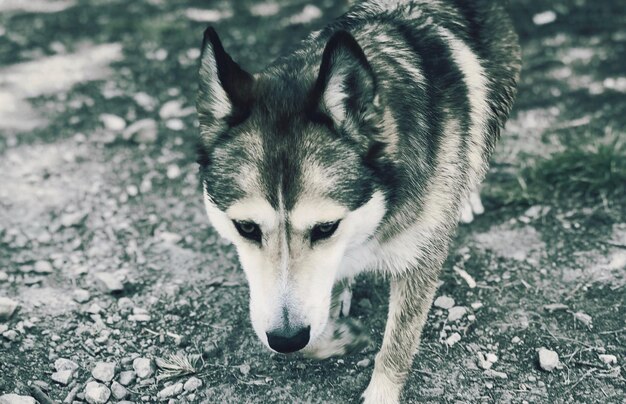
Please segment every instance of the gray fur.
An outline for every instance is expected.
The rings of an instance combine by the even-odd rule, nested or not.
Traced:
[[[201,169],[203,185],[211,199],[222,211],[246,195],[260,194],[277,209],[282,197],[287,210],[307,195],[326,195],[352,210],[359,208],[378,190],[385,195],[386,213],[370,243],[380,249],[362,260],[391,275],[390,311],[382,347],[377,357],[373,378],[364,396],[366,402],[396,402],[411,364],[450,242],[456,228],[461,200],[480,183],[487,169],[489,158],[512,106],[521,65],[519,45],[508,17],[496,0],[371,0],[358,3],[346,14],[306,39],[296,51],[279,59],[252,78],[226,56],[213,31],[205,35],[198,106],[201,128]],[[232,104],[227,117],[217,116],[215,102],[216,86],[221,86]],[[332,83],[339,83],[346,93],[327,96]],[[467,80],[473,68],[483,71],[475,83]],[[410,242],[403,251],[392,245],[399,240]],[[471,94],[484,94],[485,100],[471,99]],[[478,137],[471,135],[476,128],[483,128]],[[459,55],[467,55],[467,63],[460,63]],[[480,66],[471,66],[475,57]],[[314,171],[325,175],[310,175]]]

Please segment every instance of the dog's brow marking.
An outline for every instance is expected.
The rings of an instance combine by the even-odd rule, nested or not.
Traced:
[[[298,201],[289,214],[290,223],[297,231],[303,231],[318,223],[333,222],[342,218],[347,212],[346,208],[329,199],[322,199],[316,198],[304,201]]]
[[[485,71],[478,58],[472,50],[461,40],[455,36],[447,29],[440,27],[438,29],[440,34],[448,43],[456,63],[462,72],[468,89],[468,97],[470,104],[470,118],[471,116],[469,159],[470,168],[474,175],[467,176],[475,181],[481,181],[486,164],[483,157],[485,153],[486,120],[489,118],[487,83]],[[472,184],[469,189],[471,189],[476,184]]]

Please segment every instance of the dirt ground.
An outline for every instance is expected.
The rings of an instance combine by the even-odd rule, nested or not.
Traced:
[[[197,130],[194,109],[197,58],[203,29],[210,23],[218,29],[228,50],[248,69],[257,70],[345,9],[345,2],[325,0],[311,4],[302,0],[251,1],[79,0],[0,1],[0,403],[12,393],[61,401],[115,401],[354,403],[367,384],[385,323],[387,287],[384,279],[368,275],[358,279],[351,313],[365,324],[377,343],[357,354],[319,362],[267,353],[255,336],[248,320],[248,289],[234,250],[217,236],[204,215],[193,148]],[[487,212],[469,225],[462,226],[445,268],[437,296],[452,297],[455,310],[433,307],[403,397],[404,402],[622,403],[626,401],[626,190],[626,8],[619,0],[511,0],[509,6],[523,43],[524,69],[516,108],[504,132],[482,192]],[[538,361],[540,347],[558,353],[557,368],[543,371]],[[92,369],[101,363],[115,363],[112,375]],[[1,316],[9,300],[19,305],[8,319]],[[173,364],[170,355],[190,362]],[[150,361],[143,369],[141,357]]]

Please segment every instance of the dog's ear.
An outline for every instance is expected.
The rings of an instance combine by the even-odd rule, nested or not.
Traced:
[[[372,111],[378,105],[378,99],[376,91],[376,81],[371,67],[362,49],[352,35],[346,31],[338,31],[328,41],[323,54],[318,78],[313,93],[313,101],[317,108],[329,115],[337,127],[341,127],[350,117],[358,120],[365,114]]]
[[[242,69],[226,52],[216,32],[211,26],[205,30],[200,60],[199,75],[199,90],[197,100],[197,109],[201,126],[212,127],[219,121],[233,121],[246,116],[252,104],[254,79],[252,75]]]

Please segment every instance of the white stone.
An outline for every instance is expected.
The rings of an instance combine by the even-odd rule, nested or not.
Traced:
[[[136,378],[136,373],[133,371],[124,371],[120,373],[119,378],[119,383],[123,385],[123,386],[127,386],[131,384]]]
[[[450,309],[449,310],[447,320],[449,322],[454,322],[460,319],[466,314],[467,310],[465,307],[461,306],[457,306]]]
[[[123,138],[127,140],[132,140],[138,143],[143,144],[151,144],[157,141],[158,135],[158,129],[156,121],[152,119],[147,118],[135,122],[127,128],[123,133]]]
[[[167,102],[161,107],[159,111],[159,115],[162,120],[167,120],[173,118],[179,118],[191,115],[196,112],[194,107],[183,108],[183,104],[181,100],[172,100]]]
[[[160,391],[157,395],[158,397],[162,399],[174,397],[180,394],[183,390],[183,385],[182,383],[178,383],[166,387]]]
[[[119,383],[115,381],[113,381],[111,385],[111,391],[115,399],[120,400],[124,399],[128,393],[127,389]]]
[[[67,370],[73,372],[80,367],[80,366],[73,361],[68,359],[62,358],[60,358],[55,361],[54,366],[58,373],[59,372]]]
[[[371,362],[370,359],[366,358],[362,360],[357,362],[356,364],[358,367],[362,367],[365,368],[369,366]]]
[[[137,376],[142,379],[148,378],[152,375],[154,371],[151,360],[146,358],[136,358],[133,362],[133,368],[135,371]]]
[[[0,271],[0,283],[5,282],[8,280],[9,276],[5,271]]]
[[[126,127],[126,123],[124,119],[116,115],[110,114],[100,114],[99,118],[102,123],[107,130],[116,132],[121,131]]]
[[[551,371],[555,369],[559,364],[559,357],[556,352],[543,347],[538,350],[539,362],[541,369],[547,371]]]
[[[599,359],[603,362],[608,365],[615,364],[617,363],[617,358],[615,355],[605,354],[600,354],[599,357]]]
[[[9,319],[13,315],[15,311],[18,307],[18,303],[8,298],[4,297],[0,297],[0,321],[5,321]]]
[[[179,166],[175,164],[169,164],[167,168],[166,175],[168,179],[174,179],[178,178],[181,174],[181,170]]]
[[[460,334],[455,332],[451,336],[447,338],[445,342],[446,344],[447,345],[451,347],[452,346],[459,342],[461,340],[461,336]]]
[[[104,272],[100,272],[95,274],[96,279],[100,282],[100,284],[106,291],[111,292],[118,292],[123,291],[124,287],[121,281],[111,274]]]
[[[175,118],[167,120],[165,124],[168,129],[175,131],[180,131],[184,129],[185,128],[185,124],[184,123],[181,119],[177,118]]]
[[[93,381],[86,384],[84,393],[86,401],[91,404],[102,404],[106,403],[109,399],[111,395],[111,391],[104,385],[97,382]]]
[[[53,268],[52,264],[48,261],[40,260],[35,263],[34,268],[34,272],[42,274],[49,274],[53,272]]]
[[[555,21],[557,17],[556,13],[553,11],[549,10],[534,15],[533,18],[533,23],[536,25],[545,25],[551,23]]]
[[[202,386],[202,382],[199,378],[195,377],[192,377],[184,383],[184,390],[188,392],[192,392],[196,390]]]
[[[36,400],[33,398],[29,396],[22,396],[15,394],[5,394],[1,396],[0,397],[0,404],[37,404]]]
[[[450,309],[455,306],[455,302],[453,298],[446,296],[440,296],[434,301],[433,305],[440,308],[445,309]]]
[[[56,372],[52,373],[51,378],[52,380],[56,382],[64,385],[68,385],[71,381],[72,380],[73,372],[72,370],[63,370]]]
[[[74,300],[79,303],[85,303],[90,300],[91,296],[90,297],[90,292],[84,289],[75,289],[73,292],[73,300]]]
[[[106,383],[112,381],[115,375],[116,362],[98,362],[92,371],[92,375],[95,379]]]

